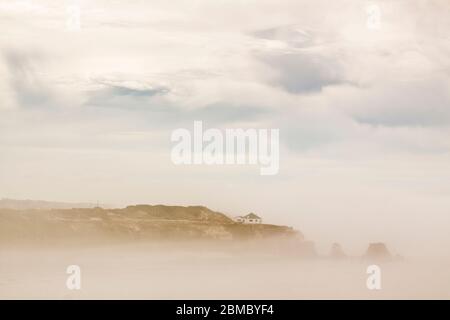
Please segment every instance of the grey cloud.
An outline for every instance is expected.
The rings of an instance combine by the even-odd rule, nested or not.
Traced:
[[[255,31],[251,34],[257,38],[269,40],[275,40],[284,42],[289,45],[296,48],[304,48],[313,46],[317,43],[316,39],[311,31],[302,29],[298,27],[291,25],[286,26],[274,27]]]
[[[191,127],[194,120],[200,120],[204,122],[205,126],[214,126],[218,127],[229,124],[245,121],[254,121],[268,114],[270,111],[262,107],[243,104],[239,105],[230,104],[225,101],[207,105],[192,109],[186,108],[181,106],[167,97],[170,90],[169,88],[163,88],[148,90],[138,90],[122,87],[113,87],[99,90],[90,93],[90,97],[85,105],[83,113],[88,114],[90,118],[107,119],[123,118],[130,122],[133,122],[136,130],[170,130],[181,127]]]
[[[447,86],[444,81],[436,79],[434,80],[412,81],[405,84],[398,84],[394,83],[383,90],[373,90],[369,91],[370,96],[364,97],[364,100],[356,99],[356,102],[350,101],[351,107],[350,115],[358,122],[371,125],[393,127],[418,127],[445,126],[450,124],[450,97],[447,91]]]
[[[126,87],[116,86],[114,86],[109,89],[112,93],[113,94],[121,96],[132,96],[137,97],[146,96],[150,96],[166,94],[170,91],[168,89],[163,87],[159,88],[151,89],[134,89]]]
[[[6,51],[2,56],[7,69],[8,74],[7,77],[17,105],[24,108],[39,107],[51,107],[54,103],[53,97],[49,88],[43,83],[40,80],[37,73],[37,66],[44,61],[44,58],[38,54],[29,52]]]
[[[376,126],[398,127],[425,126],[439,126],[448,124],[450,115],[448,111],[442,109],[430,108],[430,110],[412,110],[406,113],[396,109],[388,110],[380,110],[371,114],[361,115],[357,115],[354,117],[358,122]]]
[[[165,87],[159,87],[148,89],[138,89],[117,85],[109,85],[102,89],[91,91],[88,95],[89,97],[85,105],[93,105],[103,107],[133,108],[138,108],[148,106],[152,97],[161,96],[168,94],[170,90]]]
[[[346,82],[344,75],[344,69],[342,65],[339,61],[339,57],[328,55],[326,51],[327,47],[326,44],[330,42],[329,36],[293,25],[287,25],[258,30],[252,33],[254,37],[267,40],[275,40],[284,43],[286,47],[277,51],[261,52],[256,55],[259,59],[277,71],[279,76],[271,82],[273,85],[280,86],[288,92],[296,94],[302,94],[320,91],[327,86]]]
[[[326,86],[346,83],[343,73],[343,69],[335,59],[330,59],[323,56],[307,53],[289,53],[285,54],[280,54],[266,55],[260,59],[273,68],[278,72],[278,76],[272,84],[280,86],[290,93],[301,94],[320,91]]]

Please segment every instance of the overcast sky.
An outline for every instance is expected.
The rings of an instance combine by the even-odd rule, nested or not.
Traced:
[[[233,215],[255,212],[268,222],[292,225],[325,247],[335,240],[354,251],[361,251],[369,241],[387,241],[395,252],[412,253],[413,248],[448,252],[450,216],[450,4],[447,0],[331,1],[203,0],[169,1],[26,1],[0,0],[0,197],[82,202],[89,201],[121,206],[134,203],[199,204]],[[260,176],[258,166],[175,166],[170,159],[170,132],[181,127],[192,129],[194,120],[202,120],[206,128],[280,128],[280,173],[275,176]],[[79,24],[70,17],[79,9]]]

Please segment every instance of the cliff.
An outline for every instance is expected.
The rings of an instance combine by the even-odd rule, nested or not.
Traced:
[[[225,241],[278,238],[303,240],[303,235],[289,227],[265,224],[249,225],[236,223],[224,214],[214,211],[202,206],[191,206],[137,205],[119,209],[85,208],[76,209],[24,210],[0,209],[0,244],[29,243],[43,242],[47,243],[62,242],[96,242],[101,241],[112,242],[116,241],[120,242],[154,240],[199,240],[203,239]]]

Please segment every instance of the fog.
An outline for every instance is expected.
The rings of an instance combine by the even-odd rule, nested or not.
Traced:
[[[331,260],[322,258],[306,259],[284,255],[262,254],[257,252],[229,250],[223,247],[219,250],[197,245],[140,244],[134,245],[88,248],[66,247],[41,249],[20,247],[2,250],[0,254],[0,299],[7,299],[420,299],[450,299],[450,261],[424,259],[384,262],[378,262],[381,272],[381,290],[369,290],[366,284],[368,278],[367,269],[373,262],[357,259]],[[70,290],[65,286],[69,276],[65,271],[69,265],[78,265],[81,269],[81,290]]]

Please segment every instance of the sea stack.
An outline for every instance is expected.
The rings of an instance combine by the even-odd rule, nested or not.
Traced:
[[[333,243],[331,249],[330,254],[330,258],[335,259],[341,259],[346,258],[346,255],[343,250],[341,245],[338,243]]]
[[[368,248],[364,257],[368,259],[383,261],[392,260],[392,256],[387,247],[384,243],[370,243]]]

